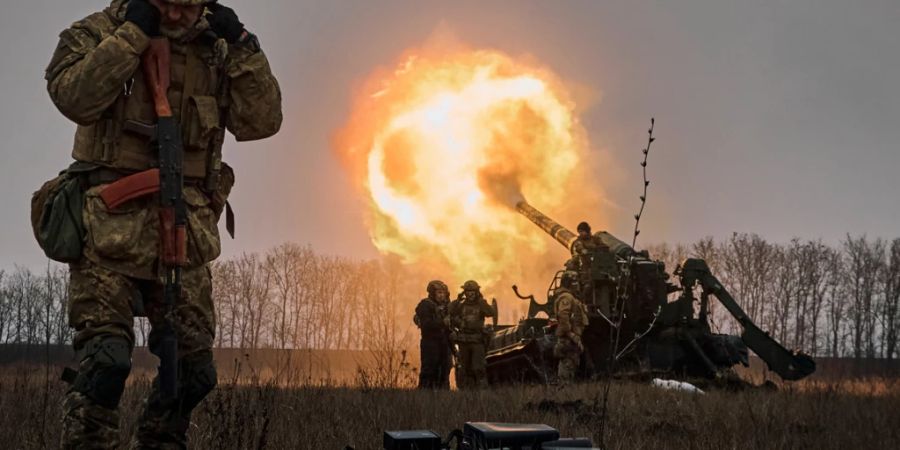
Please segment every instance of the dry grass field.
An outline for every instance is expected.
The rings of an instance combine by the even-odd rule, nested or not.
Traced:
[[[427,392],[414,390],[311,386],[282,387],[249,379],[221,380],[220,387],[197,410],[190,436],[192,448],[209,449],[293,448],[302,449],[344,449],[347,444],[357,449],[379,449],[383,430],[432,428],[443,435],[467,421],[488,421],[545,423],[556,427],[567,437],[589,436],[599,443],[601,383],[589,383],[563,387],[504,387],[486,391],[458,392]],[[660,390],[641,383],[617,381],[612,384],[605,447],[617,449],[745,449],[856,448],[877,449],[900,448],[900,382],[896,379],[801,382],[774,390],[758,388],[733,391],[710,388],[705,396]],[[45,382],[45,368],[6,366],[0,379],[0,440],[5,448],[37,449],[57,446],[60,430],[60,400],[65,387],[57,381]],[[138,374],[130,384],[122,403],[122,434],[132,434],[141,401],[149,386],[147,378]]]

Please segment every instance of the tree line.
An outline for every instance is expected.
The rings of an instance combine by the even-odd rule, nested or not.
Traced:
[[[900,355],[900,238],[889,241],[849,235],[834,247],[817,240],[772,243],[755,234],[735,234],[726,240],[703,239],[691,245],[656,244],[648,247],[652,258],[665,261],[669,273],[686,257],[702,257],[754,321],[788,347],[801,349],[817,356],[894,359]],[[364,261],[318,254],[308,247],[287,243],[260,254],[246,254],[211,264],[217,320],[216,347],[248,349],[258,348],[344,350],[368,350],[391,355],[414,344],[416,336],[411,319],[416,302],[424,295],[425,280],[415,274],[414,267],[406,266],[391,258]],[[68,276],[64,266],[50,265],[42,272],[20,267],[0,273],[0,344],[67,344],[74,334],[67,324],[66,308]],[[722,332],[737,332],[738,326],[722,307],[713,306],[713,327]],[[143,318],[135,321],[136,345],[145,343],[150,328]]]

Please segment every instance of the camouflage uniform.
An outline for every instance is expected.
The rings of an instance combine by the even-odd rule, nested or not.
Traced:
[[[610,250],[610,248],[595,236],[587,238],[579,237],[572,245],[572,258],[570,268],[578,272],[581,290],[578,294],[586,303],[597,306],[605,316],[610,317],[615,288],[615,277],[617,273],[616,257]],[[599,273],[591,273],[596,269]]]
[[[442,302],[435,294],[434,288],[439,287],[446,292],[447,288],[445,284],[439,281],[433,281],[428,285],[429,297],[422,299],[416,307],[415,322],[421,331],[420,350],[420,367],[419,388],[432,388],[449,389],[449,375],[452,362],[451,344],[449,337],[449,328],[445,322],[448,307],[446,299]]]
[[[484,387],[488,386],[486,371],[486,336],[484,326],[485,317],[492,317],[494,313],[492,308],[478,291],[477,296],[458,299],[450,304],[450,318],[451,326],[455,330],[452,335],[453,341],[458,347],[459,366],[457,370],[462,372],[457,375],[458,388]],[[467,282],[463,288],[468,290],[471,285]],[[477,283],[473,286],[477,290]]]
[[[147,137],[123,130],[127,120],[153,125],[156,120],[152,97],[140,69],[140,57],[151,39],[134,23],[124,21],[127,0],[115,0],[104,10],[80,20],[61,33],[60,40],[46,73],[49,95],[60,112],[78,124],[73,151],[74,159],[93,168],[85,177],[87,188],[83,214],[86,235],[82,260],[70,266],[69,323],[76,331],[73,345],[82,363],[64,404],[63,448],[119,448],[117,407],[131,366],[131,352],[134,344],[133,317],[143,309],[155,331],[164,320],[160,276],[158,194],[132,200],[111,211],[98,195],[105,185],[119,177],[157,166],[156,150]],[[202,182],[219,166],[210,157],[216,150],[215,137],[223,122],[238,141],[260,139],[276,134],[282,121],[280,89],[259,46],[228,44],[223,40],[205,40],[197,38],[208,24],[201,17],[191,38],[172,43],[169,100],[183,131],[185,188],[184,197],[188,215],[187,238],[188,262],[183,271],[183,291],[171,317],[178,339],[179,372],[177,404],[162,403],[156,381],[143,410],[136,439],[137,446],[157,448],[184,448],[192,409],[216,386],[216,374],[211,351],[215,332],[215,319],[209,263],[221,253],[217,223],[233,183],[233,174],[226,164],[221,166],[221,180],[209,191]],[[156,354],[159,336],[151,330],[148,346]],[[174,3],[202,3],[197,0],[179,0]]]
[[[567,382],[573,380],[580,364],[580,359],[584,349],[581,338],[583,332],[588,323],[587,312],[583,304],[566,288],[557,288],[554,305],[555,313],[558,323],[556,330],[557,343],[554,349],[554,356],[559,357],[558,376],[561,382]]]

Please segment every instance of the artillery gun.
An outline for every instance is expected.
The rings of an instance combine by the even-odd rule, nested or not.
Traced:
[[[728,372],[737,364],[748,366],[750,349],[784,380],[799,380],[815,372],[815,363],[811,357],[801,352],[788,350],[757,326],[713,274],[704,260],[693,258],[685,260],[672,271],[679,284],[673,284],[663,262],[651,259],[647,251],[638,251],[603,230],[592,235],[589,245],[574,246],[580,237],[522,200],[516,206],[517,211],[530,220],[574,254],[567,267],[578,271],[581,287],[577,295],[587,306],[589,323],[581,337],[585,348],[578,376],[589,379],[612,368],[619,374],[655,374],[715,378]],[[487,355],[488,377],[491,383],[515,381],[548,383],[555,379],[557,363],[552,351],[556,341],[553,301],[564,271],[560,269],[548,286],[546,303],[538,303],[532,295],[524,296],[513,286],[516,296],[530,302],[527,314],[518,324],[497,326],[491,337]],[[712,333],[709,318],[710,297],[715,297],[744,329],[740,336]],[[674,300],[668,299],[672,293],[680,293]]]

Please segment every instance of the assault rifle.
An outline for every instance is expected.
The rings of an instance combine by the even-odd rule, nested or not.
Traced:
[[[480,422],[466,422],[462,430],[453,430],[445,441],[441,440],[440,436],[429,430],[389,431],[384,433],[384,450],[485,450],[494,449],[529,450],[596,449],[589,438],[560,438],[560,432],[549,426],[541,424],[523,424]]]
[[[186,263],[186,212],[183,196],[183,149],[180,127],[172,113],[167,94],[170,81],[170,45],[167,38],[154,38],[142,59],[144,74],[152,94],[157,117],[156,136],[159,163],[160,231],[160,259],[165,272],[164,301],[165,318],[163,326],[157,332],[160,336],[157,356],[160,360],[158,372],[160,391],[163,400],[177,399],[177,381],[178,371],[177,338],[172,318],[175,306],[181,294],[182,288],[181,282],[182,268]]]

